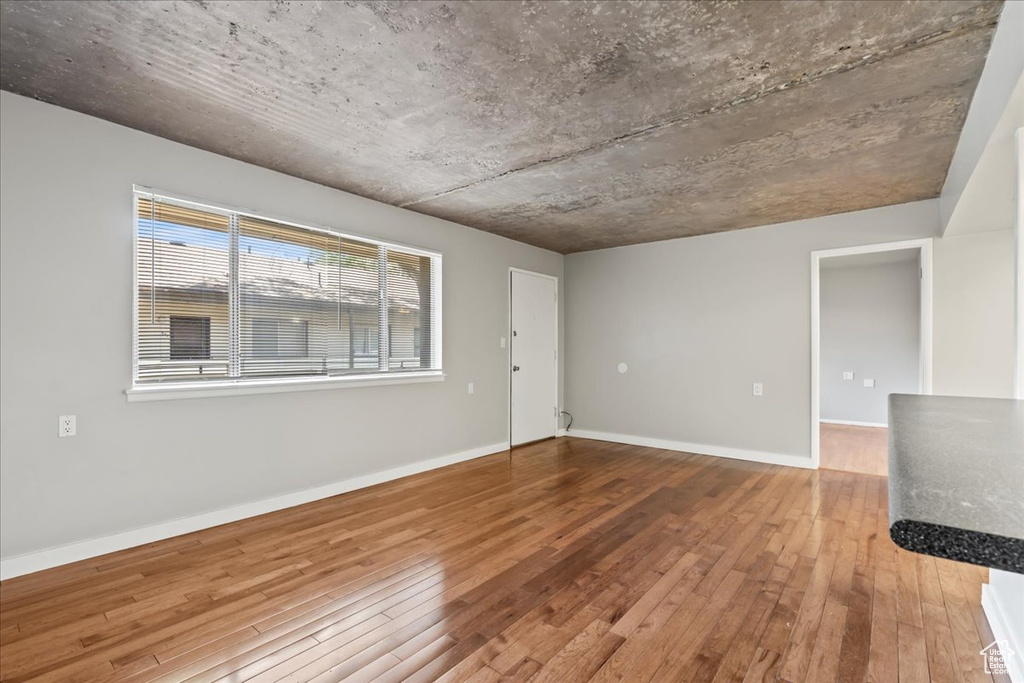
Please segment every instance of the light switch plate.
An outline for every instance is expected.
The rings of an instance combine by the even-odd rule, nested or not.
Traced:
[[[843,380],[849,381],[850,380],[854,380],[855,378],[855,373],[851,371],[844,371],[843,374]]]
[[[869,388],[874,388],[875,386],[875,380],[873,379],[864,379],[863,382],[863,386]]]

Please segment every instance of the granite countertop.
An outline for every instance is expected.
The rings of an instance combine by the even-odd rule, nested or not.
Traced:
[[[1018,400],[892,394],[889,399],[889,497],[890,535],[898,546],[917,552],[1024,574],[1024,401]]]

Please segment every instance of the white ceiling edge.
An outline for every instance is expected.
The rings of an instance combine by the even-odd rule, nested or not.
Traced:
[[[948,236],[1013,229],[1016,221],[1016,171],[1015,132],[1024,125],[1024,73],[1022,73],[996,126],[947,221],[943,235]]]

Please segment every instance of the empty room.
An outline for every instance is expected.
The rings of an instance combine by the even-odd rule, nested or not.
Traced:
[[[1024,682],[1024,0],[654,1],[0,0],[0,682],[13,682],[648,681]]]

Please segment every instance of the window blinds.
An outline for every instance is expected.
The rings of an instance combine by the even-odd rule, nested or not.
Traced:
[[[233,380],[388,373],[440,369],[439,256],[276,221],[137,191],[137,300],[135,382],[140,383]]]
[[[137,197],[137,296],[137,381],[225,379],[228,375],[229,355],[228,307],[229,287],[229,215],[208,210],[179,206],[145,197]],[[198,341],[199,353],[189,353],[180,339],[190,336],[202,335],[207,338]]]

